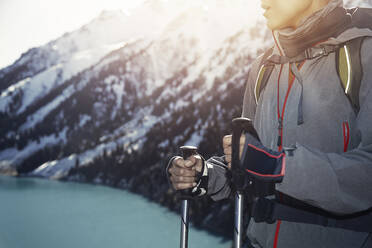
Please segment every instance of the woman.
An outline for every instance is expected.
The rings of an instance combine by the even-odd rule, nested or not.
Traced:
[[[277,155],[282,153],[281,160],[275,162],[273,174],[279,170],[280,182],[275,184],[275,191],[264,195],[274,195],[276,202],[293,210],[289,216],[296,216],[293,220],[281,220],[279,217],[271,221],[251,221],[248,230],[248,236],[252,247],[348,247],[372,247],[372,237],[369,229],[357,223],[358,228],[341,221],[335,226],[326,222],[339,216],[347,218],[357,216],[362,222],[371,217],[372,199],[372,69],[372,22],[367,10],[358,10],[348,11],[344,9],[342,0],[262,0],[262,6],[268,27],[273,31],[275,46],[252,64],[247,82],[242,116],[252,119],[259,136],[260,142],[249,135],[242,136],[241,143],[242,156],[246,161],[252,158],[247,155],[252,147],[261,148],[255,150]],[[199,188],[205,185],[206,193],[215,200],[227,198],[231,193],[231,183],[227,173],[231,159],[231,136],[225,136],[223,142],[225,157],[212,157],[207,162],[200,156],[194,156],[185,161],[179,157],[174,157],[168,165],[169,179],[176,190],[194,187]],[[306,222],[295,209],[317,216]],[[256,168],[247,168],[246,175],[259,175]],[[202,181],[196,182],[196,173],[203,173]],[[264,167],[266,162],[262,160],[259,164]],[[314,221],[319,216],[320,222]]]

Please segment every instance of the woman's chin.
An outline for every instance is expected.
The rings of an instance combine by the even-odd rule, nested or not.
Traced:
[[[273,31],[275,30],[279,30],[285,28],[290,26],[288,25],[284,25],[281,23],[273,21],[274,20],[267,19],[266,25],[269,29]]]
[[[270,30],[276,30],[277,29],[277,25],[276,25],[269,20],[267,20],[266,25]]]

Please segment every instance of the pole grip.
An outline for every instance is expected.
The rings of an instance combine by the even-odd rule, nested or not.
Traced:
[[[197,151],[197,147],[193,146],[181,146],[180,149],[181,156],[182,156],[184,160],[188,159],[190,156],[198,154]],[[187,198],[192,196],[192,189],[190,188],[191,189],[179,190],[181,197]]]

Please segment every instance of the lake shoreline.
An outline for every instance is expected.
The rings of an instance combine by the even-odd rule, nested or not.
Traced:
[[[171,207],[167,205],[161,203],[153,198],[147,196],[139,193],[129,187],[118,187],[111,184],[102,182],[86,181],[77,180],[73,178],[68,177],[58,178],[48,178],[41,176],[24,174],[14,173],[3,173],[3,171],[0,171],[0,176],[7,176],[16,178],[20,179],[25,178],[32,178],[41,179],[49,181],[53,181],[67,183],[75,183],[85,185],[100,186],[107,187],[113,189],[120,190],[134,194],[141,197],[145,200],[150,203],[154,203],[162,207],[166,207],[169,212],[179,215],[180,213],[180,208],[175,207]],[[206,231],[210,235],[217,238],[221,238],[225,242],[231,241],[231,235],[227,234],[223,235],[221,232],[217,232],[199,225],[193,225],[193,223],[191,220],[191,225],[196,229],[202,231]],[[176,195],[175,193],[172,194]]]

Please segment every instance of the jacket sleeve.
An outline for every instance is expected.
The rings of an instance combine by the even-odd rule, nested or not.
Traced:
[[[334,153],[326,153],[297,143],[293,156],[287,156],[286,161],[286,174],[282,183],[276,186],[277,190],[298,199],[336,214],[350,214],[366,210],[372,207],[372,128],[371,124],[372,116],[372,70],[368,70],[364,69],[364,76],[362,82],[359,96],[361,108],[357,116],[356,123],[361,135],[361,141],[358,146],[354,149],[342,154]],[[372,48],[372,39],[366,39],[361,52],[363,68],[369,68],[372,62],[372,56],[371,49],[367,50],[367,47]]]
[[[230,196],[232,191],[231,189],[230,180],[228,176],[228,168],[226,163],[224,157],[213,157],[206,161],[206,165],[208,169],[208,189],[207,191],[209,196],[215,201],[217,201],[231,197]]]

